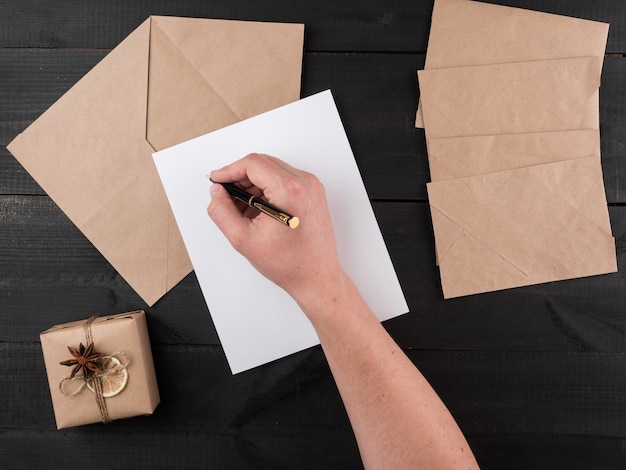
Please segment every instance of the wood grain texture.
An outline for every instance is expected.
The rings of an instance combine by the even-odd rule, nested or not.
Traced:
[[[0,386],[6,406],[0,410],[3,438],[0,459],[1,467],[19,461],[23,468],[56,467],[69,460],[78,467],[104,468],[107,462],[123,462],[122,467],[169,468],[176,463],[177,468],[360,468],[359,457],[347,417],[320,347],[232,377],[219,347],[182,345],[152,345],[162,401],[152,416],[120,420],[108,425],[97,424],[59,431],[55,429],[40,348],[38,343],[0,343]],[[574,442],[587,442],[587,463],[593,455],[599,462],[624,463],[625,451],[615,447],[615,439],[626,437],[626,375],[612,373],[626,368],[626,356],[622,353],[562,353],[423,351],[405,351],[443,397],[465,433],[476,454],[500,469],[507,456],[493,448],[500,441],[508,448],[526,448],[521,462],[511,462],[513,468],[547,468],[556,462],[555,449],[572,448]],[[545,461],[529,447],[533,441],[544,441],[542,451],[552,457]],[[559,448],[546,449],[548,435],[558,435]],[[610,458],[590,452],[603,448],[613,450]],[[82,452],[72,452],[79,441]],[[94,458],[104,464],[92,466]]]
[[[315,347],[233,377],[193,272],[153,307],[149,309],[5,148],[9,141],[42,113],[150,14],[306,23],[302,97],[330,88],[333,92],[367,190],[411,311],[383,325],[430,381],[459,422],[483,469],[626,469],[626,275],[626,171],[626,3],[618,0],[499,0],[495,3],[607,22],[611,25],[600,94],[602,162],[620,273],[527,287],[443,301],[425,187],[430,180],[423,131],[412,127],[419,93],[415,71],[423,67],[433,0],[351,0],[307,2],[240,0],[225,1],[157,0],[86,2],[82,0],[5,0],[0,7],[0,404],[0,468],[22,469],[59,468],[363,469],[352,430],[321,349]],[[38,334],[56,323],[145,308],[162,400],[152,416],[56,431]]]
[[[443,300],[434,255],[434,244],[428,206],[424,203],[376,202],[373,207],[410,308],[409,314],[385,322],[386,327],[400,344],[407,348],[429,349],[567,351],[626,352],[623,336],[626,319],[626,294],[624,273],[619,273],[521,288],[458,299]],[[193,272],[153,307],[149,309],[81,233],[46,196],[2,196],[0,202],[0,239],[12,242],[3,246],[0,258],[0,297],[3,313],[0,317],[0,341],[36,341],[39,333],[53,324],[89,317],[94,314],[108,314],[142,308],[148,312],[153,342],[219,345],[219,341]],[[626,207],[620,206],[611,209],[620,267],[626,262]]]
[[[2,7],[3,14],[0,18],[0,47],[91,48],[111,49],[150,15],[161,15],[305,23],[307,48],[315,51],[422,52],[426,51],[433,0],[386,0],[366,2],[358,0],[302,2],[276,1],[270,3],[251,0],[233,0],[228,2],[183,0],[173,2],[165,0],[143,0],[131,2],[115,0],[99,3],[86,2],[79,0],[64,0],[48,4],[35,0],[4,0]],[[626,5],[616,0],[563,0],[556,2],[537,0],[499,0],[488,2],[612,23],[612,30],[608,45],[608,52],[624,52],[626,48],[626,28],[623,19],[626,15]]]
[[[3,3],[3,14],[0,21],[0,47],[105,48],[112,48],[149,16],[154,15],[197,17],[305,23],[307,47],[311,50],[404,51],[425,50],[433,0],[410,1],[385,0],[378,2],[362,2],[358,0],[340,1],[323,0],[314,2],[303,2],[275,1],[270,3],[251,0],[236,0],[227,2],[183,0],[174,2],[165,0],[128,2],[123,0],[114,0],[101,3],[84,2],[79,0],[65,0],[44,7],[35,0],[23,3],[11,0]]]

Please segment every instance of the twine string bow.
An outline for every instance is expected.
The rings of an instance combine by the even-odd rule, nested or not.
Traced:
[[[62,393],[67,396],[74,396],[81,392],[85,387],[89,387],[94,393],[100,416],[102,422],[107,423],[111,422],[108,412],[103,388],[102,379],[106,377],[122,372],[128,367],[129,363],[128,357],[123,352],[119,352],[112,355],[118,359],[119,363],[109,361],[107,367],[89,374],[87,373],[88,369],[83,366],[83,375],[72,375],[61,380],[59,384],[59,388]],[[91,326],[93,322],[97,317],[93,316],[85,321],[83,327],[85,340],[88,345],[93,345]],[[104,355],[98,354],[93,355],[98,359]]]

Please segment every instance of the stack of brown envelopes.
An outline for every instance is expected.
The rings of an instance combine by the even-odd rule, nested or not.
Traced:
[[[449,298],[533,284],[613,272],[617,270],[614,239],[612,235],[601,169],[599,125],[599,86],[609,24],[466,0],[435,0],[425,69],[418,72],[421,99],[415,125],[425,129],[432,182],[427,185],[444,297]]]

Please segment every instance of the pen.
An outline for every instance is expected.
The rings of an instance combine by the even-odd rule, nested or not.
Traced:
[[[224,183],[216,182],[207,175],[210,181],[215,184],[221,184],[231,196],[241,201],[265,214],[286,225],[293,229],[297,228],[299,221],[298,217],[293,216],[261,199],[241,189],[232,183]]]

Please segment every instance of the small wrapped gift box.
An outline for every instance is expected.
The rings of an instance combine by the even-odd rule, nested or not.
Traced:
[[[117,419],[151,414],[160,401],[144,311],[135,311],[108,316],[94,317],[86,320],[57,325],[41,333],[40,337],[56,422],[58,429],[98,422],[107,422]]]

